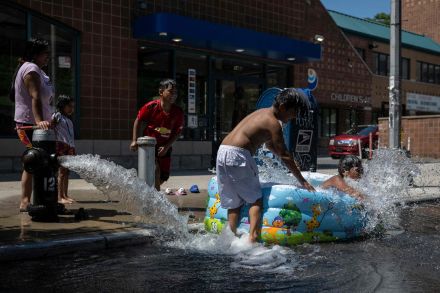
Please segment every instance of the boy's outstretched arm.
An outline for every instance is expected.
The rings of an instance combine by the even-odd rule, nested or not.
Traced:
[[[139,128],[140,124],[138,118],[136,118],[133,125],[132,136],[132,141],[130,145],[130,148],[132,151],[136,151],[138,147],[137,142]]]
[[[327,186],[323,186],[324,188],[333,187],[349,195],[358,199],[362,200],[365,198],[363,194],[347,184],[344,179],[339,176],[333,176],[335,177],[331,178],[331,183]]]
[[[305,180],[300,171],[297,164],[290,153],[288,151],[284,143],[283,135],[281,127],[278,122],[273,126],[271,131],[272,139],[266,143],[266,147],[278,156],[285,163],[287,167],[297,179],[304,188],[310,191],[315,191],[314,187],[309,183]]]

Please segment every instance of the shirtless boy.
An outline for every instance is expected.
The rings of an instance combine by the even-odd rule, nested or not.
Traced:
[[[286,148],[283,137],[282,128],[279,121],[286,123],[290,120],[295,119],[299,109],[306,106],[296,89],[285,89],[275,97],[272,107],[258,110],[245,117],[224,139],[218,151],[216,168],[222,208],[228,209],[228,222],[232,232],[236,233],[240,210],[244,203],[252,204],[249,211],[250,225],[249,241],[254,242],[258,239],[262,204],[262,194],[258,174],[257,166],[252,156],[259,147],[263,144],[281,159],[303,187],[311,192],[315,190],[302,176],[292,156]]]

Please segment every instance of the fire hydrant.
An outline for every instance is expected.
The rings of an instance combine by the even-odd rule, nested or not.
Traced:
[[[48,222],[59,222],[57,210],[58,210],[58,199],[57,176],[58,163],[56,155],[56,142],[54,130],[47,130],[37,129],[33,131],[32,142],[32,148],[27,149],[22,156],[22,161],[24,169],[33,175],[33,199],[32,203],[27,210],[33,221]]]

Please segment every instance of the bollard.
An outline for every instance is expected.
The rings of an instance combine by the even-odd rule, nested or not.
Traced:
[[[36,129],[33,134],[32,141],[33,147],[25,151],[22,157],[23,166],[25,170],[33,175],[33,202],[28,208],[28,214],[32,217],[32,221],[51,222],[58,222],[58,201],[57,174],[58,164],[56,154],[56,142],[54,130],[48,130]]]
[[[361,141],[362,140],[358,139],[358,147],[359,153],[359,157],[362,161],[362,150]]]
[[[137,139],[138,149],[138,177],[145,180],[148,186],[155,187],[155,168],[156,170],[155,153],[156,139],[153,137],[144,136]]]
[[[372,158],[373,148],[373,143],[372,132],[370,132],[369,135],[369,160],[373,159]]]

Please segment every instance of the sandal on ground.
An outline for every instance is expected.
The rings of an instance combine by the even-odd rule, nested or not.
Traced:
[[[180,188],[176,191],[175,195],[179,196],[183,196],[188,194],[187,193],[185,189],[184,188]]]
[[[171,188],[166,188],[165,193],[167,195],[174,195],[174,193]]]

